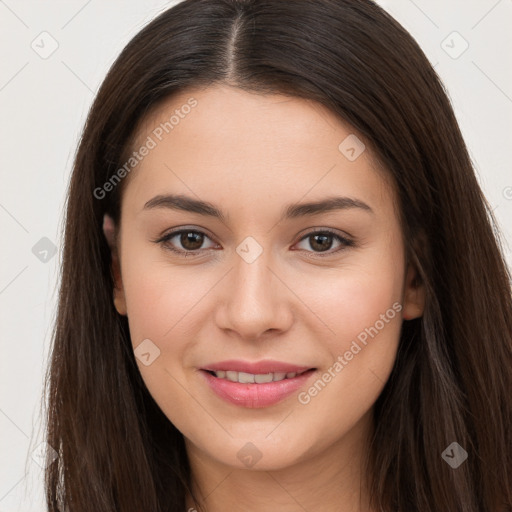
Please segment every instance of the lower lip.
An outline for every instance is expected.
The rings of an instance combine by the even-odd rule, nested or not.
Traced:
[[[201,370],[210,388],[220,397],[233,404],[249,408],[261,408],[270,406],[278,403],[299,390],[313,374],[316,370],[309,370],[291,379],[286,378],[281,381],[258,384],[254,383],[243,384],[216,377],[211,374],[207,371]]]

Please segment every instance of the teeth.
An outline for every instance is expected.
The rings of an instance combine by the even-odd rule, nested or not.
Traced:
[[[234,371],[227,371],[226,374],[227,381],[228,380],[235,382],[238,382],[238,372]]]
[[[278,372],[263,374],[253,374],[244,372],[228,371],[224,371],[213,371],[216,377],[229,380],[229,381],[243,383],[264,383],[275,382],[283,380],[286,378],[290,379],[297,376],[297,372]]]
[[[238,375],[238,381],[241,383],[254,383],[255,381],[255,375],[243,372],[239,372]]]
[[[262,374],[256,375],[254,377],[254,382],[257,383],[265,383],[272,382],[274,379],[274,375],[271,373],[263,375]]]

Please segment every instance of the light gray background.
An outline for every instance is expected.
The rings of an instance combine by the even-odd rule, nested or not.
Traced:
[[[131,0],[85,0],[47,1],[0,0],[1,65],[0,74],[1,141],[0,220],[2,239],[0,278],[1,343],[0,370],[0,512],[43,511],[42,470],[38,463],[39,444],[43,441],[40,408],[42,381],[55,311],[60,249],[52,258],[51,245],[60,246],[64,199],[74,154],[86,114],[96,92],[109,67],[127,42],[154,17],[175,2]],[[512,0],[380,0],[381,4],[414,36],[445,83],[479,176],[479,180],[505,235],[507,261],[512,265],[510,246],[512,239],[512,129],[512,69],[510,65],[512,42]],[[52,49],[52,44],[59,46],[50,57],[43,54]]]

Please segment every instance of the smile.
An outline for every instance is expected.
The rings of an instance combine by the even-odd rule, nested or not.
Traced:
[[[199,373],[203,376],[209,388],[216,395],[231,404],[248,408],[258,408],[269,407],[278,403],[300,390],[318,369],[305,366],[299,366],[273,361],[263,361],[256,363],[251,363],[240,361],[226,361],[221,363],[212,364],[201,369]]]

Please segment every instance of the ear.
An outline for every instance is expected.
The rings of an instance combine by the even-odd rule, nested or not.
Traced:
[[[111,250],[112,268],[112,272],[114,276],[114,288],[113,299],[115,307],[119,314],[126,315],[127,313],[125,296],[122,282],[118,248],[117,245],[117,229],[113,220],[108,214],[105,214],[103,221],[103,232]]]
[[[407,273],[404,285],[403,304],[403,313],[402,315],[404,320],[411,320],[422,316],[424,311],[425,301],[425,288],[419,277],[417,270],[412,264],[408,264]]]

